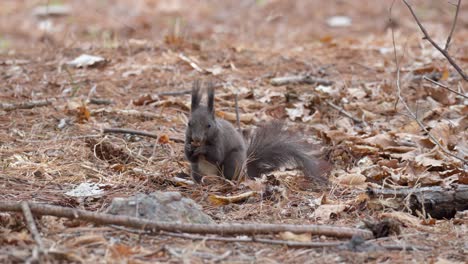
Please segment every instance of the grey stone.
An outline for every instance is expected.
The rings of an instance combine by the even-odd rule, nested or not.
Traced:
[[[184,223],[192,223],[205,224],[214,223],[210,216],[209,216],[203,212],[201,206],[196,203],[192,200],[188,198],[184,198],[179,192],[161,192],[157,191],[148,195],[144,194],[137,194],[131,197],[125,198],[114,198],[111,204],[107,209],[107,213],[117,215],[124,215],[158,221]]]

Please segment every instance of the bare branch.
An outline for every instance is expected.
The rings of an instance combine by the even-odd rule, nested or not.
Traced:
[[[409,107],[404,99],[401,94],[400,75],[400,67],[397,55],[395,40],[394,31],[392,27],[392,39],[394,55],[394,58],[396,66],[396,78],[397,96],[398,94],[397,102],[401,101],[404,107],[410,115],[412,119],[416,121],[420,128],[428,135],[432,142],[438,146],[444,153],[461,161],[467,165],[468,161],[453,154],[444,148],[439,142],[427,129],[424,125],[418,118],[414,112]],[[409,7],[411,11],[412,10],[410,6],[406,3],[406,0],[403,0]],[[425,29],[422,31],[425,32]],[[418,24],[420,24],[419,22],[418,20]],[[391,8],[390,11],[391,13]]]
[[[120,215],[112,215],[108,214],[57,206],[33,203],[29,203],[32,212],[38,215],[50,215],[82,220],[92,222],[96,224],[115,225],[150,231],[152,232],[163,231],[182,233],[214,234],[223,235],[247,235],[270,234],[289,231],[295,233],[310,233],[314,235],[322,235],[340,238],[350,238],[356,235],[366,239],[372,238],[373,234],[368,230],[344,227],[320,225],[267,224],[260,223],[246,224],[237,223],[223,224],[193,224],[169,222],[160,222]],[[12,202],[4,201],[0,203],[0,211],[22,211],[20,202]]]
[[[444,49],[445,51],[449,51],[448,50],[453,33],[454,32],[457,20],[460,7],[461,3],[461,0],[458,0],[458,2],[456,6],[456,9],[454,19],[452,23],[451,30],[447,38],[446,43]]]
[[[407,1],[408,0],[402,0],[408,8],[424,35],[424,39],[428,40],[437,50],[444,55],[444,56],[462,77],[465,81],[468,81],[468,76],[464,72],[452,58],[448,53],[447,50],[442,49],[436,42],[431,38],[426,30],[419,20],[411,6]],[[451,33],[449,36],[450,36],[451,39]],[[456,20],[454,20],[455,24]]]
[[[423,79],[432,83],[450,91],[460,96],[466,98],[464,99],[468,99],[468,96],[465,95],[455,90],[454,90],[443,84],[435,81],[431,79],[426,76],[423,76]]]

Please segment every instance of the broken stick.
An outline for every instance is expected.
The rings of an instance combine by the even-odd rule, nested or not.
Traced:
[[[47,99],[43,100],[35,100],[27,102],[15,103],[0,103],[0,110],[11,111],[19,109],[33,109],[31,108],[46,106],[51,105],[54,100],[52,99]]]
[[[275,86],[280,86],[290,84],[309,84],[328,85],[332,85],[333,81],[328,80],[320,78],[313,77],[309,75],[293,75],[295,76],[291,76],[277,77],[270,80],[270,84],[274,85]]]
[[[46,253],[44,245],[42,241],[42,239],[39,233],[33,217],[33,215],[28,204],[28,202],[24,201],[23,200],[20,204],[28,229],[36,243],[39,250],[39,253]]]
[[[365,239],[373,238],[372,231],[355,228],[308,224],[309,225],[277,224],[265,224],[261,223],[245,224],[238,223],[222,224],[195,224],[168,222],[161,222],[120,215],[112,215],[108,214],[57,206],[33,203],[28,203],[32,212],[38,215],[49,215],[74,219],[78,219],[99,224],[123,226],[152,232],[163,231],[182,233],[188,233],[228,235],[247,235],[272,234],[289,231],[295,233],[310,233],[314,235],[321,235],[342,238],[350,238],[357,235]],[[21,204],[18,202],[2,201],[0,204],[0,211],[22,211]]]

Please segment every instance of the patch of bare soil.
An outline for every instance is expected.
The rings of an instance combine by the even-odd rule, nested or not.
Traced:
[[[426,208],[411,211],[410,195],[399,200],[384,195],[370,196],[368,190],[455,186],[467,184],[468,134],[467,83],[441,54],[425,39],[404,3],[396,0],[390,14],[391,1],[246,0],[236,1],[152,0],[69,0],[55,1],[35,0],[13,1],[0,1],[0,201],[28,201],[102,212],[114,198],[158,191],[176,191],[200,204],[205,212],[218,223],[263,223],[324,224],[359,228],[385,220],[395,225],[399,232],[391,232],[381,225],[373,228],[387,236],[370,241],[371,246],[363,247],[354,239],[343,247],[299,248],[254,242],[232,242],[181,238],[165,235],[148,235],[82,221],[46,216],[35,218],[44,245],[53,252],[43,261],[96,263],[213,262],[244,263],[334,263],[393,262],[467,263],[467,214],[459,211],[453,219],[435,219],[424,213]],[[283,120],[291,130],[300,131],[312,142],[320,144],[324,159],[331,165],[329,190],[319,190],[298,171],[277,171],[262,181],[249,180],[237,185],[214,179],[203,185],[191,185],[179,180],[191,172],[183,154],[185,124],[190,111],[190,95],[185,93],[195,80],[212,81],[217,85],[216,107],[218,117],[235,122],[234,96],[238,93],[241,127],[247,129],[272,120]],[[0,260],[4,263],[23,262],[33,257],[36,245],[20,213],[0,212]],[[452,27],[456,7],[446,1],[415,1],[410,2],[432,38],[443,47]],[[448,52],[465,73],[468,65],[468,4],[463,1]],[[279,234],[263,236],[257,238],[314,242],[348,241],[321,236]],[[75,197],[66,194],[84,182],[101,184],[103,192],[95,196]],[[226,205],[215,196],[239,195],[251,191],[263,194]],[[103,128],[123,128],[149,132],[153,137],[115,133],[102,133]],[[303,82],[278,84],[276,77],[302,76]],[[398,90],[394,47],[398,61],[400,85]],[[75,61],[82,54],[94,56],[84,61]]]

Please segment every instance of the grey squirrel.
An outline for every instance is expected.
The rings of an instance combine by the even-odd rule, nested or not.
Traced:
[[[246,169],[248,176],[252,178],[258,177],[264,173],[268,173],[286,165],[294,165],[300,168],[306,176],[312,178],[322,185],[326,184],[327,180],[321,174],[318,160],[306,153],[305,145],[300,137],[283,130],[281,122],[274,122],[268,123],[255,129],[247,143],[243,137],[230,122],[215,117],[214,102],[214,87],[209,85],[207,91],[207,105],[201,105],[200,82],[196,81],[192,87],[191,98],[191,113],[187,127],[184,149],[186,158],[191,164],[191,175],[195,181],[200,182],[203,175],[214,174],[222,176],[230,180],[237,180]]]

